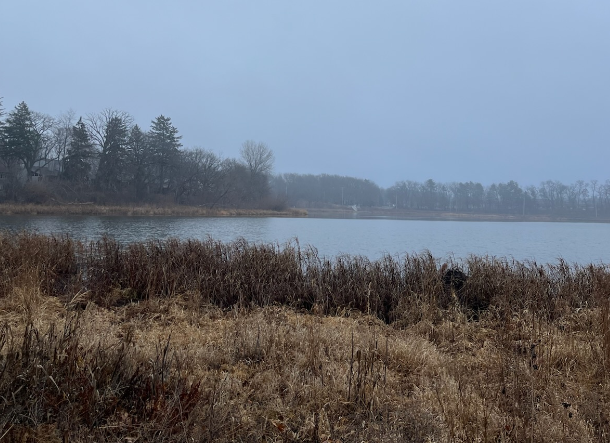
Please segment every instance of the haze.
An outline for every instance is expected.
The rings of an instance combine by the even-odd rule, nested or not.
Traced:
[[[202,147],[224,156],[237,157],[244,140],[264,141],[275,153],[275,173],[329,173],[370,179],[386,188],[400,180],[475,181],[487,184],[515,179],[522,186],[548,180],[572,181],[610,178],[607,166],[610,159],[610,56],[610,3],[603,1],[383,1],[288,2],[284,1],[163,2],[161,1],[35,1],[3,2],[0,11],[0,92],[6,112],[24,100],[32,110],[56,116],[72,108],[77,117],[111,108],[129,112],[144,129],[160,114],[168,116],[179,130],[185,147]]]

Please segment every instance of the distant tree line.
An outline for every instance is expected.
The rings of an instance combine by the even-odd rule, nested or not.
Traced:
[[[395,208],[401,210],[415,210],[522,215],[580,215],[588,217],[594,217],[601,214],[610,215],[610,179],[604,183],[594,180],[587,182],[580,180],[572,184],[564,184],[558,181],[547,180],[536,186],[522,187],[514,181],[483,186],[481,183],[469,182],[440,183],[430,179],[422,183],[414,181],[400,181],[385,190],[368,180],[334,175],[282,174],[273,177],[272,182],[273,192],[277,195],[285,196],[287,204],[301,207],[350,206]]]
[[[9,112],[4,112],[0,102],[0,201],[28,201],[44,203],[50,200],[60,200],[72,202],[121,203],[175,203],[208,206],[254,207],[262,205],[275,205],[270,196],[270,180],[275,154],[263,143],[247,141],[243,144],[240,159],[223,158],[210,151],[200,148],[184,149],[181,142],[181,136],[169,117],[161,115],[152,121],[148,129],[140,128],[128,113],[110,109],[76,119],[73,113],[69,112],[57,118],[31,110],[24,101]]]
[[[538,186],[530,186],[523,188],[514,181],[489,185],[485,187],[480,183],[470,182],[456,182],[445,184],[430,179],[422,183],[411,181],[400,181],[385,191],[386,201],[401,209],[418,210],[439,210],[443,211],[524,215],[580,215],[588,217],[596,217],[601,214],[610,215],[610,179],[601,184],[598,180],[585,181],[579,180],[572,184],[567,184],[550,180],[544,181]]]
[[[352,206],[369,207],[380,206],[384,204],[384,191],[372,181],[358,178],[324,174],[319,175],[290,173],[273,176],[272,187],[274,194],[285,199],[289,205],[306,208],[340,206]]]

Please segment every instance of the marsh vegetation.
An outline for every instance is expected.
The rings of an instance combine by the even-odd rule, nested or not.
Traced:
[[[92,242],[24,233],[16,235],[0,234],[0,436],[7,441],[306,441],[537,441],[608,441],[610,429],[608,369],[610,363],[610,270],[607,265],[542,264],[476,256],[446,263],[447,267],[468,276],[458,290],[446,284],[444,264],[428,253],[371,261],[358,256],[320,257],[314,248],[286,245],[167,240],[123,245],[108,237]]]

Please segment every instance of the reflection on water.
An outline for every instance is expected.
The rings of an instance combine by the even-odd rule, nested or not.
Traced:
[[[243,238],[251,242],[278,243],[282,245],[297,238],[301,246],[310,245],[318,249],[320,255],[332,257],[342,254],[362,255],[376,260],[385,254],[396,256],[428,250],[437,258],[444,258],[452,255],[460,259],[471,254],[550,262],[563,258],[569,262],[588,263],[610,263],[610,252],[606,246],[610,243],[610,226],[604,224],[582,223],[544,223],[428,221],[385,219],[273,218],[225,218],[80,216],[0,216],[0,229],[34,231],[46,234],[68,234],[75,238],[94,240],[107,233],[122,242],[130,242],[173,237],[181,239],[215,239],[228,242]]]

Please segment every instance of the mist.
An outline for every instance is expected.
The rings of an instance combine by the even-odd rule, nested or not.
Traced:
[[[500,4],[481,1],[397,2],[311,2],[299,4],[271,1],[256,4],[243,1],[198,4],[190,2],[63,2],[23,1],[0,5],[0,57],[4,61],[0,76],[0,96],[7,111],[23,101],[36,111],[56,116],[70,109],[82,116],[110,108],[129,112],[144,129],[160,114],[169,116],[180,131],[183,147],[201,147],[225,157],[238,157],[244,140],[262,140],[275,154],[274,173],[333,174],[371,180],[387,188],[404,179],[422,182],[430,178],[443,183],[475,181],[486,185],[514,180],[524,187],[547,181],[606,180],[609,157],[610,60],[606,57],[609,34],[610,5],[603,2],[513,2]]]

